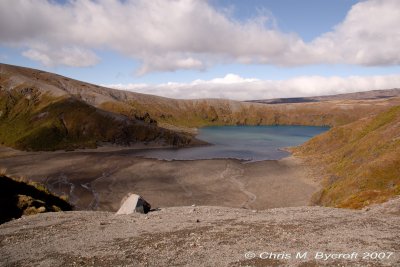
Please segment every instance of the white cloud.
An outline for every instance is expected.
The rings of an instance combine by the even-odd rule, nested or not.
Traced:
[[[97,55],[90,50],[74,46],[75,47],[62,47],[58,49],[54,49],[44,46],[34,47],[23,52],[23,56],[41,62],[45,66],[55,66],[60,64],[63,65],[77,67],[84,67],[96,65],[100,60]]]
[[[400,54],[397,49],[400,45],[399,17],[400,0],[372,0],[360,2],[353,6],[342,23],[336,26],[334,30],[323,35],[308,43],[304,43],[302,39],[293,33],[282,33],[274,26],[273,19],[268,12],[262,12],[252,19],[243,22],[235,21],[227,12],[215,10],[207,1],[189,0],[127,0],[121,1],[99,0],[71,0],[62,6],[54,1],[30,0],[1,0],[0,5],[0,43],[15,46],[26,47],[25,56],[46,65],[88,66],[96,64],[99,60],[93,51],[97,49],[109,49],[138,60],[143,63],[137,72],[143,74],[154,71],[172,71],[182,69],[192,69],[203,70],[214,64],[236,62],[244,64],[257,63],[283,65],[287,66],[320,63],[338,63],[368,65],[396,65],[400,63]]]
[[[225,77],[208,80],[196,80],[190,83],[168,83],[156,85],[140,84],[124,84],[104,85],[106,86],[118,89],[127,90],[173,98],[184,98],[188,99],[205,98],[222,98],[240,100],[265,99],[276,98],[314,96],[355,92],[382,89],[400,88],[400,74],[375,76],[360,76],[340,77],[334,76],[330,77],[314,76],[303,76],[285,80],[261,80],[253,78],[243,78],[234,74],[227,74]]]
[[[159,55],[155,55],[147,56],[143,63],[141,67],[137,72],[138,75],[143,75],[150,72],[155,71],[169,71],[194,69],[199,70],[204,70],[205,68],[204,64],[201,60],[195,59],[191,57],[185,58],[182,57],[181,59],[179,55],[170,55],[168,54],[163,57]]]
[[[243,78],[238,75],[230,73],[231,74],[227,74],[225,77],[221,78],[217,78],[210,80],[210,82],[205,81],[201,82],[201,80],[197,80],[199,84],[204,83],[226,84],[248,83],[259,81],[261,81],[260,80],[253,78]]]
[[[400,33],[399,29],[400,23],[400,1],[396,0],[370,0],[361,2],[353,6],[342,23],[336,26],[334,31],[325,34],[314,40],[307,48],[308,53],[312,62],[340,63],[344,63],[364,65],[368,66],[373,65],[396,65],[400,64],[400,55],[399,51],[400,43]]]

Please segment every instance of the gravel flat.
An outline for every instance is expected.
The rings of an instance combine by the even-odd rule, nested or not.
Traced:
[[[201,206],[218,206],[238,208],[260,209],[300,206],[304,206],[309,204],[312,194],[319,189],[319,180],[314,181],[306,166],[298,158],[288,157],[281,160],[271,160],[245,163],[234,159],[197,160],[189,161],[171,161],[148,159],[132,156],[132,151],[126,150],[108,150],[104,147],[99,149],[85,151],[29,152],[23,152],[0,146],[0,168],[6,168],[9,175],[16,176],[25,176],[32,180],[44,183],[51,191],[59,195],[67,195],[71,203],[79,210],[116,211],[120,208],[121,201],[130,191],[140,195],[155,207],[188,206],[194,204]]]
[[[116,215],[110,212],[79,211],[42,214],[26,217],[0,225],[0,266],[189,266],[400,266],[400,198],[388,203],[360,211],[318,207],[305,207],[279,208],[261,211],[220,207],[179,207],[163,208],[148,214]]]

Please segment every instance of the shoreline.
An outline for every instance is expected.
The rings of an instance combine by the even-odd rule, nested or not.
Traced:
[[[63,154],[86,153],[114,153],[131,151],[134,152],[144,151],[159,150],[172,150],[187,149],[206,146],[212,146],[213,144],[178,147],[162,145],[157,145],[151,146],[140,144],[136,145],[130,146],[106,145],[95,148],[83,148],[72,150],[41,151],[24,151],[2,145],[0,145],[0,159],[5,155],[9,154],[18,155],[41,154]],[[172,162],[175,161],[181,161],[216,160],[230,160],[242,162],[244,164],[256,162],[271,161],[278,161],[293,156],[291,151],[284,148],[279,148],[278,151],[286,152],[290,154],[283,157],[274,159],[243,159],[232,157],[218,157],[210,158],[188,159],[167,159],[154,156],[138,155],[133,154],[129,156],[137,158],[152,160]]]

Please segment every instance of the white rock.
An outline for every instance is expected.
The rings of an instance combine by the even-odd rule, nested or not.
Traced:
[[[131,214],[135,212],[143,213],[147,213],[151,208],[151,205],[147,202],[140,196],[136,194],[129,193],[123,200],[120,208],[117,212],[116,214],[119,215],[126,215]]]

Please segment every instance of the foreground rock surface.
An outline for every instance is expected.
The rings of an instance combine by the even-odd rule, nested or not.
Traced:
[[[391,213],[391,207],[387,206],[382,208],[374,207],[368,210],[358,211],[318,207],[283,208],[260,211],[214,207],[186,207],[166,208],[147,214],[116,215],[108,212],[64,212],[43,214],[27,217],[0,225],[0,266],[31,266],[35,265],[48,266],[400,266],[400,216]],[[359,257],[351,259],[315,259],[316,252],[331,253],[357,253]],[[366,252],[383,252],[387,256],[387,252],[393,252],[389,259],[374,260],[361,259]],[[292,259],[261,259],[256,256],[263,252],[291,254]],[[298,252],[302,253],[307,252],[307,259],[294,259]],[[249,251],[248,258],[255,252],[256,258],[247,259],[244,255]],[[388,204],[392,206],[400,205],[399,199]]]

